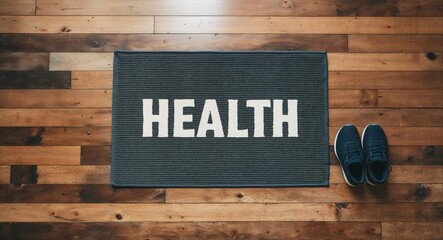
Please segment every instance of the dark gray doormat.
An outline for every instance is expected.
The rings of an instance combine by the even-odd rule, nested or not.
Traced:
[[[134,52],[116,51],[114,58],[113,112],[111,185],[121,187],[250,187],[327,186],[329,177],[327,86],[327,61],[325,52]]]

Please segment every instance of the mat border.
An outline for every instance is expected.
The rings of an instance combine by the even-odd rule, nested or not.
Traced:
[[[329,147],[329,123],[328,100],[328,70],[327,51],[141,51],[115,50],[114,52],[113,66],[112,101],[112,119],[111,150],[110,185],[117,188],[264,188],[271,187],[275,188],[282,187],[329,187],[330,170]],[[119,53],[125,54],[126,53],[136,54],[147,53],[168,53],[172,54],[176,53],[197,54],[205,53],[216,54],[292,54],[296,53],[311,54],[320,54],[324,55],[325,71],[323,77],[324,96],[325,122],[325,134],[327,145],[326,144],[325,158],[326,178],[323,182],[302,184],[264,184],[222,184],[224,185],[216,184],[188,184],[184,185],[180,184],[173,185],[169,184],[168,185],[152,184],[123,184],[115,182],[114,164],[115,160],[114,148],[113,148],[115,140],[114,130],[115,126],[114,111],[115,107],[116,77],[116,73],[115,68],[118,62]]]

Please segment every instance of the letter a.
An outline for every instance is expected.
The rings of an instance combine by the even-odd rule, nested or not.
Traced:
[[[206,135],[208,130],[213,130],[214,132],[214,137],[224,137],[223,127],[218,109],[216,100],[214,99],[207,99],[205,102],[202,112],[198,130],[197,137],[204,137],[208,136]],[[212,117],[212,123],[208,123],[210,117]]]

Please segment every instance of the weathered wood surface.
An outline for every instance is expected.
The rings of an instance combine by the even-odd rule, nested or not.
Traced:
[[[443,168],[443,80],[443,6],[441,0],[367,1],[333,0],[273,0],[265,1],[243,0],[188,0],[174,1],[138,0],[77,0],[0,0],[0,165],[0,239],[108,239],[112,238],[145,239],[375,239],[379,240],[406,239],[442,239]],[[327,51],[329,67],[330,186],[325,188],[112,188],[109,184],[111,141],[112,51],[117,50],[249,51]],[[393,170],[387,184],[376,187],[366,185],[351,189],[345,183],[332,146],[337,130],[345,123],[354,123],[361,132],[367,123],[381,123],[387,134],[390,145],[389,157]]]

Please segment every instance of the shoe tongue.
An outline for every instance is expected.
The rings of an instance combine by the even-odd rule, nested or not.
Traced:
[[[361,160],[358,156],[354,156],[354,157],[348,159],[348,165],[356,163],[361,164]]]

